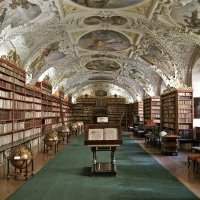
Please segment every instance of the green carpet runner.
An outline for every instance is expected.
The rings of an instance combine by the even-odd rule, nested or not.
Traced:
[[[27,182],[15,193],[8,199],[13,200],[93,200],[143,200],[147,199],[152,200],[162,200],[173,199],[187,200],[198,199],[183,185],[181,183],[159,164],[137,144],[132,140],[124,139],[123,144],[116,153],[118,173],[116,177],[92,177],[88,176],[88,167],[91,166],[92,158],[92,154],[88,147],[84,146],[82,137],[72,138],[72,143],[66,147],[63,151],[57,154],[56,158],[48,162],[48,164],[36,175]],[[103,159],[107,155],[101,155]]]

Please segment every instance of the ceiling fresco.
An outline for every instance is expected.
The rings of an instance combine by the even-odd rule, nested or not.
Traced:
[[[95,31],[88,33],[80,38],[79,42],[79,46],[84,49],[90,50],[101,51],[121,51],[127,49],[131,46],[129,39],[124,35],[118,32],[109,30],[99,30]]]
[[[29,66],[29,69],[33,75],[40,71],[44,65],[46,65],[52,61],[59,60],[66,56],[61,52],[58,51],[59,45],[59,43],[57,42],[51,44],[45,48],[40,50],[35,58],[31,63]]]
[[[98,58],[96,59],[100,58],[104,58],[115,59],[116,61],[117,57],[118,56],[111,55],[99,54],[95,54],[90,56],[92,57],[90,58],[95,58],[93,59]]]
[[[2,26],[5,27],[9,25],[13,26],[11,27],[16,27],[24,24],[34,19],[41,14],[41,10],[40,7],[35,4],[30,3],[30,2],[25,0],[23,1],[17,1],[11,0],[13,1],[7,1],[9,2],[7,8],[0,8],[0,23],[2,20]]]
[[[191,78],[189,78],[193,64],[192,60],[194,56],[195,49],[200,46],[200,0],[6,0],[0,2],[0,56],[6,55],[10,58],[10,52],[14,52],[15,57],[20,59],[20,66],[23,66],[28,74],[27,83],[32,84],[48,75],[54,88],[64,87],[66,95],[72,91],[74,95],[84,87],[88,86],[93,93],[97,90],[104,90],[109,93],[117,86],[127,90],[134,100],[139,99],[146,95],[159,95],[162,86],[162,90],[171,87],[183,87],[191,85]],[[101,84],[101,88],[96,86],[102,82],[110,84]],[[109,91],[104,88],[109,86]]]
[[[188,3],[186,2],[183,7],[174,7],[171,14],[172,16],[179,24],[187,26],[189,28],[193,29],[196,33],[200,34],[200,0],[194,0],[192,1],[188,1]]]
[[[88,79],[91,81],[113,81],[113,78],[102,76],[96,76]]]
[[[110,9],[115,8],[120,8],[129,6],[137,4],[143,2],[143,0],[71,0],[74,2],[81,5],[92,8],[106,8]]]
[[[93,60],[95,61],[90,61],[92,62],[87,63],[85,67],[89,70],[104,71],[115,71],[119,69],[120,69],[120,65],[117,63],[113,61],[109,60]]]
[[[102,23],[106,23],[108,24],[117,26],[124,25],[127,23],[127,19],[123,17],[119,16],[104,17],[98,16],[93,16],[86,18],[84,21],[85,24],[88,25],[98,25]]]

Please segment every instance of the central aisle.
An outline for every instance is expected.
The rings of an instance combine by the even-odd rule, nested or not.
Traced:
[[[116,153],[118,173],[116,177],[88,177],[85,169],[91,165],[92,156],[89,148],[83,145],[83,137],[79,137],[73,138],[71,144],[66,147],[63,152],[58,153],[55,159],[51,160],[42,170],[25,184],[25,185],[8,199],[12,200],[80,200],[140,200],[149,199],[153,200],[158,199],[188,199],[198,199],[159,164],[137,144],[132,140],[124,137],[123,144]]]

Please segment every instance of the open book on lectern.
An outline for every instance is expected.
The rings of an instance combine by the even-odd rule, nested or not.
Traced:
[[[109,128],[99,129],[95,128],[97,129],[89,129],[88,132],[88,140],[116,140],[120,139],[118,137],[118,129],[116,128]]]

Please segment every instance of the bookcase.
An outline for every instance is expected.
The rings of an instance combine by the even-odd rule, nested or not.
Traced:
[[[169,131],[173,134],[182,136],[183,137],[193,137],[193,92],[191,88],[185,88],[183,89],[172,89],[174,90],[164,92],[161,96],[161,125],[162,129],[165,129]]]
[[[81,97],[77,98],[77,103],[72,105],[73,115],[73,121],[82,121],[87,124],[96,123],[95,118],[96,120],[96,117],[104,115],[103,117],[108,117],[108,120],[110,124],[120,124],[120,121],[123,127],[127,127],[129,123],[129,104],[125,104],[126,100],[125,98],[117,97],[91,97],[87,96],[85,97]],[[104,111],[106,112],[102,114],[96,111]]]
[[[86,95],[82,97],[78,97],[76,101],[77,103],[86,104],[92,104],[96,105],[96,98],[95,97],[91,97]]]
[[[149,121],[153,121],[154,123],[159,124],[160,122],[160,98],[159,96],[155,96],[153,97],[149,97],[144,99],[143,102],[144,121],[145,122]]]
[[[25,85],[26,78],[26,74],[24,70],[18,67],[14,64],[5,59],[0,58],[0,153],[14,146],[18,145],[27,141],[34,141],[42,136],[46,132],[58,127],[69,120],[68,116],[70,115],[70,105],[68,105],[64,98],[64,93],[62,96],[58,96],[52,95],[52,87],[46,80],[41,82],[37,82],[35,86]]]
[[[1,114],[0,127],[1,127],[0,131],[0,146],[6,145],[15,142],[15,141],[23,139],[25,128],[25,111],[29,109],[29,103],[25,102],[25,98],[24,94],[25,90],[25,72],[21,69],[17,67],[16,67],[11,63],[1,58],[0,61],[0,96],[1,94],[0,103],[0,110]],[[18,106],[20,108],[17,110]]]
[[[82,121],[87,124],[87,123],[89,124],[93,123],[93,118],[94,114],[93,110],[94,108],[94,104],[92,103],[93,104],[86,103],[88,104],[84,103],[76,103],[78,104],[73,104],[72,107],[72,119],[73,117],[72,121],[74,122],[78,121]]]
[[[144,120],[144,116],[143,105],[143,101],[136,101],[138,102],[134,102],[132,106],[132,107],[134,118],[138,117],[139,123],[142,123]]]
[[[119,126],[121,122],[121,126],[127,128],[129,124],[129,105],[127,104],[121,104],[117,103],[113,104],[109,103],[107,109],[107,110],[109,121],[112,124],[119,124]]]

